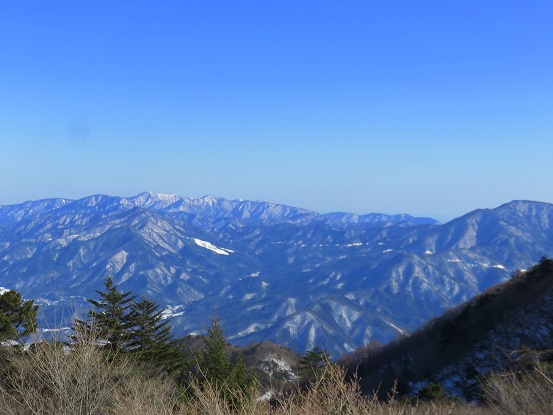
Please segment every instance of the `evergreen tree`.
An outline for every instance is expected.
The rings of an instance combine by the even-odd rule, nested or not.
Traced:
[[[320,347],[316,345],[316,347],[306,353],[306,355],[301,358],[299,364],[299,375],[305,380],[310,381],[315,379],[319,377],[324,373],[326,366],[331,363],[331,359],[330,354]]]
[[[418,399],[424,401],[446,401],[444,400],[450,401],[454,399],[454,398],[450,396],[445,392],[444,388],[441,384],[429,383],[422,387],[417,394]]]
[[[131,292],[123,292],[119,291],[113,281],[113,278],[110,276],[104,281],[105,291],[95,290],[100,296],[100,300],[87,299],[87,301],[100,311],[90,310],[88,314],[88,321],[75,320],[73,329],[79,334],[91,334],[99,339],[107,342],[107,346],[111,351],[118,352],[123,351],[125,346],[129,339],[131,333],[132,323],[130,320],[129,309],[135,296],[131,296]]]
[[[37,312],[39,307],[34,305],[33,300],[23,301],[20,293],[16,291],[12,290],[0,294],[0,341],[13,340],[18,340],[37,331],[38,325],[36,319]]]
[[[212,320],[212,326],[207,328],[207,335],[204,339],[204,348],[203,352],[196,356],[196,365],[200,371],[201,377],[206,379],[207,381],[221,385],[227,382],[231,367],[230,360],[226,349],[227,343],[223,330],[218,319],[215,316]]]
[[[244,361],[242,354],[240,354],[231,364],[231,369],[228,381],[230,391],[239,390],[243,392],[243,393],[247,395],[255,384],[256,380],[253,372],[249,370]]]
[[[241,396],[251,396],[256,380],[254,374],[247,367],[241,355],[232,362],[227,351],[227,343],[223,329],[220,325],[220,320],[215,317],[212,320],[212,326],[207,329],[207,335],[204,339],[204,350],[200,353],[196,355],[195,361],[199,379],[201,384],[207,382],[217,386],[223,398],[234,405],[238,404],[237,398]]]
[[[129,319],[132,326],[132,333],[126,348],[130,353],[136,356],[142,361],[156,365],[160,365],[168,372],[172,373],[183,369],[185,365],[185,357],[172,338],[169,320],[162,321],[163,315],[163,310],[159,310],[159,305],[149,299],[143,298],[141,300],[132,304]]]

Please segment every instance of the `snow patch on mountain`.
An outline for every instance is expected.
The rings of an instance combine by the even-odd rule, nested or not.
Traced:
[[[52,328],[46,328],[40,329],[40,332],[45,333],[51,333],[68,332],[73,329],[71,328],[73,327],[66,326],[68,327]]]
[[[167,319],[167,318],[180,316],[184,314],[184,311],[179,311],[181,310],[185,307],[184,305],[180,305],[172,306],[169,305],[163,310],[162,315],[162,319]]]
[[[273,353],[271,353],[264,358],[258,368],[272,377],[275,372],[287,373],[288,380],[294,381],[298,379],[298,376],[294,373],[292,368],[289,363],[284,360],[279,356]]]
[[[270,322],[275,322],[282,318],[284,318],[294,314],[297,310],[297,298],[289,298],[283,302],[273,315]]]
[[[193,238],[194,242],[199,246],[221,255],[229,255],[230,253],[234,253],[234,251],[229,249],[217,247],[209,242],[205,241],[195,238]]]
[[[349,307],[339,303],[335,302],[330,302],[329,304],[331,309],[332,315],[334,319],[341,327],[345,327],[348,331],[352,328],[352,324],[359,319],[362,315],[359,311],[354,310]]]
[[[404,335],[402,334],[406,334],[406,332],[402,329],[397,326],[389,321],[385,320],[383,320],[385,323],[394,329],[397,330],[398,333]]]
[[[121,250],[111,258],[106,266],[106,270],[111,274],[115,274],[121,270],[121,269],[125,264],[127,260],[128,255],[129,255],[127,251]]]
[[[266,325],[262,325],[258,323],[253,323],[245,329],[246,330],[241,331],[235,335],[228,337],[231,339],[239,338],[252,333],[261,329],[263,329],[267,327]]]

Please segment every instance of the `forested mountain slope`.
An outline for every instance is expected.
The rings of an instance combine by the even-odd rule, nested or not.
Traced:
[[[450,392],[470,400],[478,398],[480,377],[491,371],[497,373],[510,367],[531,350],[538,353],[544,352],[544,358],[551,359],[550,353],[553,349],[553,260],[544,258],[528,271],[518,271],[510,281],[492,287],[463,305],[452,308],[443,315],[426,323],[423,327],[411,335],[397,340],[381,348],[360,348],[357,352],[341,360],[349,363],[350,370],[356,370],[367,393],[382,387],[385,391],[397,379],[402,392],[409,391],[416,392],[418,387],[429,382],[443,384]]]

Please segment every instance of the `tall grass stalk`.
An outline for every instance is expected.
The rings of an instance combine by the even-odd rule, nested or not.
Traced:
[[[489,376],[486,383],[483,385],[487,402],[489,406],[496,414],[505,415],[522,415],[553,414],[553,378],[550,371],[547,371],[544,365],[538,363],[534,369],[529,372],[518,372],[512,371]]]

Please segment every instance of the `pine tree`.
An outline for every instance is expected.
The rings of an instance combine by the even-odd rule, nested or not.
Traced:
[[[129,317],[129,309],[135,296],[131,296],[131,292],[123,292],[119,291],[113,281],[113,278],[109,275],[104,282],[106,291],[95,290],[100,296],[100,300],[87,299],[87,301],[100,311],[90,310],[88,314],[88,321],[76,320],[73,328],[77,335],[92,334],[99,340],[105,341],[110,351],[117,352],[123,351],[129,339],[131,333],[132,323]]]
[[[247,395],[255,384],[256,380],[252,371],[248,369],[241,353],[231,364],[231,369],[228,382],[230,390],[239,390],[243,393]]]
[[[23,301],[20,293],[16,291],[12,290],[0,294],[0,341],[13,340],[18,340],[35,332],[38,327],[36,318],[37,312],[39,307],[34,305],[33,300]]]
[[[301,377],[305,380],[310,381],[315,379],[321,376],[324,372],[327,365],[331,363],[330,354],[320,347],[316,345],[316,347],[306,353],[306,355],[300,359],[299,366],[299,373]]]
[[[212,326],[207,328],[207,335],[204,339],[204,351],[196,357],[196,365],[201,373],[201,377],[210,382],[215,383],[220,386],[227,382],[230,371],[230,360],[226,350],[227,342],[219,320],[215,316],[212,320]]]
[[[185,357],[172,338],[169,320],[162,321],[163,317],[163,310],[159,310],[159,305],[149,299],[143,298],[141,300],[132,304],[129,319],[132,326],[132,333],[126,348],[129,352],[137,357],[140,361],[162,366],[167,372],[172,373],[183,369],[185,365]]]
[[[238,397],[243,396],[251,396],[254,386],[256,382],[254,374],[248,369],[241,355],[232,362],[227,351],[227,342],[219,320],[215,316],[212,320],[212,326],[207,329],[207,335],[204,339],[204,350],[200,353],[196,355],[195,363],[197,368],[200,384],[208,382],[217,387],[223,398],[233,405],[238,405]]]

